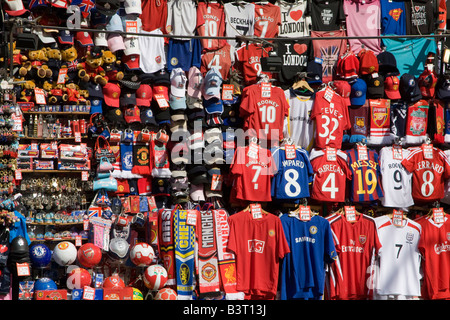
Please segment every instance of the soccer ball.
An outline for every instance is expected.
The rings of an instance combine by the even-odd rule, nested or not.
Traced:
[[[147,288],[151,290],[158,290],[161,288],[163,288],[167,281],[168,276],[166,270],[163,266],[159,265],[150,265],[145,271],[143,279],[144,279],[144,283]]]
[[[67,288],[72,290],[75,289],[82,289],[86,286],[90,286],[91,282],[92,282],[92,278],[90,274],[86,269],[82,268],[75,268],[70,272],[66,281],[66,284]]]
[[[153,248],[148,244],[144,242],[140,242],[133,246],[130,252],[130,258],[133,263],[138,266],[149,266],[152,262],[153,259],[155,255]]]
[[[154,300],[177,300],[177,294],[174,289],[168,288],[162,288],[164,289],[160,289],[156,294],[154,298]]]
[[[133,296],[132,300],[144,300],[143,294],[142,293],[139,289],[135,288],[133,288]]]
[[[116,273],[114,273],[114,274],[106,278],[103,283],[103,288],[117,288],[121,289],[125,288],[125,284],[123,279]]]
[[[78,250],[77,257],[78,261],[83,267],[87,268],[91,268],[98,264],[101,260],[102,258],[102,254],[101,249],[97,246],[91,243],[86,243],[81,246]]]
[[[77,256],[77,250],[74,244],[68,241],[63,241],[58,243],[55,247],[53,251],[53,258],[56,263],[61,266],[67,266],[71,264],[76,260]]]

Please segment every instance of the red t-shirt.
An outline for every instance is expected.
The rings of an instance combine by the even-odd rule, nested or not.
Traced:
[[[338,256],[334,264],[330,265],[329,280],[329,290],[328,295],[331,300],[359,300],[370,299],[373,293],[373,287],[368,287],[367,283],[370,283],[373,270],[372,260],[378,253],[382,246],[379,240],[375,222],[372,217],[362,214],[356,216],[357,222],[349,222],[344,215],[335,214],[328,217],[330,224],[336,249]]]
[[[314,173],[312,190],[311,191],[311,198],[319,201],[334,202],[344,202],[346,197],[346,191],[347,181],[352,179],[352,174],[347,162],[347,155],[340,150],[337,150],[335,158],[329,158],[327,155],[326,150],[312,149],[310,155],[310,160]]]
[[[142,0],[142,12],[140,17],[142,24],[142,29],[145,31],[150,32],[156,29],[160,28],[163,33],[167,33],[165,28],[167,20],[167,0]]]
[[[281,24],[281,14],[280,7],[271,3],[268,3],[263,5],[259,4],[255,4],[255,18],[254,35],[258,37],[265,38],[275,38],[278,36],[279,28]]]
[[[450,232],[450,219],[444,216],[445,222],[441,224],[436,224],[431,216],[416,220],[422,227],[422,231],[418,246],[419,251],[423,257],[422,264],[423,275],[422,296],[425,299],[450,299],[450,249],[448,235]]]
[[[283,139],[283,130],[285,117],[287,117],[289,112],[289,105],[286,100],[284,91],[280,87],[272,86],[270,88],[270,97],[262,97],[262,84],[256,84],[244,88],[240,106],[240,114],[244,119],[244,130],[254,129],[257,137],[263,140],[279,140]]]
[[[235,192],[235,198],[241,200],[264,202],[271,201],[271,179],[276,171],[276,166],[271,153],[269,149],[258,147],[258,150],[256,158],[252,158],[249,154],[250,146],[245,147],[239,146],[235,152],[231,166],[231,173],[234,179],[234,184],[233,188]]]
[[[242,46],[236,49],[236,55],[238,63],[237,68],[242,73],[246,85],[256,84],[257,80],[257,76],[262,73],[267,74],[271,79],[272,77],[271,72],[263,72],[260,60],[262,56],[263,57],[267,57],[269,52],[273,48],[269,47],[263,49],[261,45],[253,43],[249,43],[247,46],[245,43]]]
[[[414,147],[409,148],[410,152],[408,156],[402,160],[402,164],[408,172],[413,173],[412,184],[412,195],[414,200],[418,202],[428,202],[441,200],[444,196],[444,188],[445,180],[450,177],[450,164],[444,152],[437,148],[433,147],[432,159],[427,159],[422,146]]]
[[[200,70],[204,77],[208,71],[214,66],[221,74],[223,80],[227,80],[229,78],[230,70],[233,64],[234,60],[234,47],[232,47],[227,43],[222,47],[214,51],[209,51],[203,54],[202,54]]]
[[[237,290],[246,294],[246,298],[255,299],[274,299],[277,290],[280,260],[290,251],[279,217],[270,213],[263,214],[262,218],[254,219],[250,210],[245,210],[234,214],[229,217],[229,224],[230,230],[228,244],[228,249],[235,253],[236,262]]]
[[[342,144],[344,130],[347,130],[351,128],[350,118],[348,112],[348,105],[343,97],[342,97],[329,88],[316,93],[314,102],[310,117],[316,123],[315,140],[315,147],[323,149],[328,146],[329,147],[340,149]],[[330,94],[330,102],[325,98]]]
[[[224,8],[222,4],[218,3],[213,3],[199,2],[197,9],[197,20],[202,20],[205,22],[197,27],[197,31],[200,36],[221,37],[225,36],[225,19]],[[228,42],[224,39],[200,39],[203,50],[206,51],[216,50],[222,48]]]

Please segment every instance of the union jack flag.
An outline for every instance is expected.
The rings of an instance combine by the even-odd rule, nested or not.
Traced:
[[[30,0],[28,4],[28,8],[31,9],[38,8],[36,7],[43,6],[47,6],[49,4],[47,0]]]
[[[78,58],[73,61],[68,61],[67,64],[68,71],[75,71],[77,70],[77,66],[79,62]]]
[[[48,4],[49,3],[54,7],[67,9],[67,0],[48,0]]]
[[[91,0],[82,0],[78,5],[82,14],[84,18],[86,18],[88,17],[91,10],[92,9],[95,7],[95,3]]]

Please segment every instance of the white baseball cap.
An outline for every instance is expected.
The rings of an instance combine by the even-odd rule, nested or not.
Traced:
[[[124,6],[126,14],[142,14],[141,1],[142,0],[125,0],[124,2]]]
[[[97,46],[108,46],[108,42],[106,38],[106,33],[104,32],[97,32],[94,37],[94,45]]]
[[[170,75],[171,89],[170,93],[174,96],[177,97],[185,97],[186,93],[186,88],[187,78],[185,72],[185,71],[180,68],[176,68],[172,70]]]
[[[139,42],[137,37],[126,37],[124,40],[124,44],[125,48],[124,53],[126,55],[133,55],[135,54],[140,55],[141,53],[139,45]]]
[[[192,66],[189,71],[188,74],[188,85],[187,92],[188,96],[192,97],[193,98],[200,99],[201,97],[201,91],[203,79],[203,76],[201,72],[196,66]]]

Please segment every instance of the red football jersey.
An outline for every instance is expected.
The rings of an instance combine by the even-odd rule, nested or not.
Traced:
[[[231,166],[231,173],[234,179],[234,184],[233,188],[235,192],[235,198],[242,200],[264,202],[271,201],[271,179],[276,171],[276,165],[271,154],[270,150],[258,146],[258,150],[255,157],[249,155],[250,146],[244,147],[241,146],[236,149]]]
[[[422,297],[425,299],[450,299],[450,248],[448,236],[450,233],[450,220],[446,215],[444,223],[436,224],[432,217],[425,217],[416,221],[422,226],[422,231],[418,246],[419,251],[423,257],[422,262],[423,281],[422,286]]]
[[[285,118],[288,116],[289,110],[289,105],[285,97],[285,93],[280,87],[270,86],[270,97],[264,97],[263,88],[262,84],[255,84],[244,88],[240,106],[240,116],[244,118],[244,122],[243,129],[246,130],[252,129],[256,131],[256,136],[260,139],[274,141],[283,139],[283,131]]]
[[[262,218],[254,219],[250,210],[244,210],[230,216],[229,221],[230,233],[229,231],[228,249],[235,253],[236,262],[237,290],[245,293],[247,299],[274,299],[277,290],[280,261],[290,250],[279,217],[270,213],[263,214]]]
[[[142,24],[142,29],[149,32],[159,28],[164,34],[167,33],[165,27],[166,29],[167,15],[168,17],[167,6],[167,0],[142,0],[142,14],[139,16],[141,20]]]
[[[242,74],[246,85],[255,84],[257,80],[257,76],[262,73],[267,74],[271,78],[272,76],[270,72],[263,72],[260,60],[262,56],[263,57],[267,57],[269,52],[273,48],[269,47],[263,49],[261,45],[253,43],[249,43],[248,45],[244,44],[236,50],[236,60],[240,63],[237,67]]]
[[[254,35],[258,37],[265,38],[274,38],[278,37],[279,27],[281,24],[281,14],[280,7],[271,3],[268,3],[263,5],[255,3],[255,18]]]
[[[356,215],[357,222],[349,222],[344,215],[335,214],[327,217],[330,223],[337,254],[337,258],[334,264],[331,264],[327,280],[328,284],[328,298],[332,300],[359,300],[370,299],[373,293],[373,282],[369,288],[368,283],[371,283],[371,276],[373,276],[373,260],[382,246],[379,240],[375,221],[372,217],[362,214]]]
[[[225,36],[225,17],[224,8],[222,4],[218,3],[213,3],[199,2],[197,9],[197,19],[198,21],[200,16],[204,22],[203,24],[199,25],[197,29],[199,36],[217,37],[221,37]],[[204,51],[210,51],[219,49],[223,47],[228,42],[224,39],[200,39]]]
[[[310,160],[314,173],[312,190],[311,191],[311,198],[316,200],[330,202],[344,202],[346,197],[346,188],[348,180],[352,180],[352,174],[347,162],[347,156],[344,151],[338,150],[336,152],[336,157],[331,157],[327,156],[326,150],[312,149],[310,155]]]
[[[221,74],[223,80],[227,80],[230,74],[230,70],[234,62],[234,48],[227,43],[222,47],[214,51],[209,51],[203,54],[201,60],[201,65],[200,70],[204,77],[208,71],[214,66]]]
[[[344,130],[350,129],[351,125],[348,110],[348,105],[343,97],[342,97],[329,88],[316,93],[313,108],[311,112],[310,118],[314,120],[316,124],[315,141],[315,147],[323,149],[327,146],[338,149],[341,148]]]
[[[443,151],[435,147],[432,148],[433,151],[430,159],[426,158],[427,154],[424,150],[425,145],[409,148],[410,152],[408,156],[401,162],[407,171],[413,174],[412,183],[412,194],[414,201],[421,202],[440,201],[444,196],[444,188],[445,180],[450,177],[450,164],[448,159]]]

